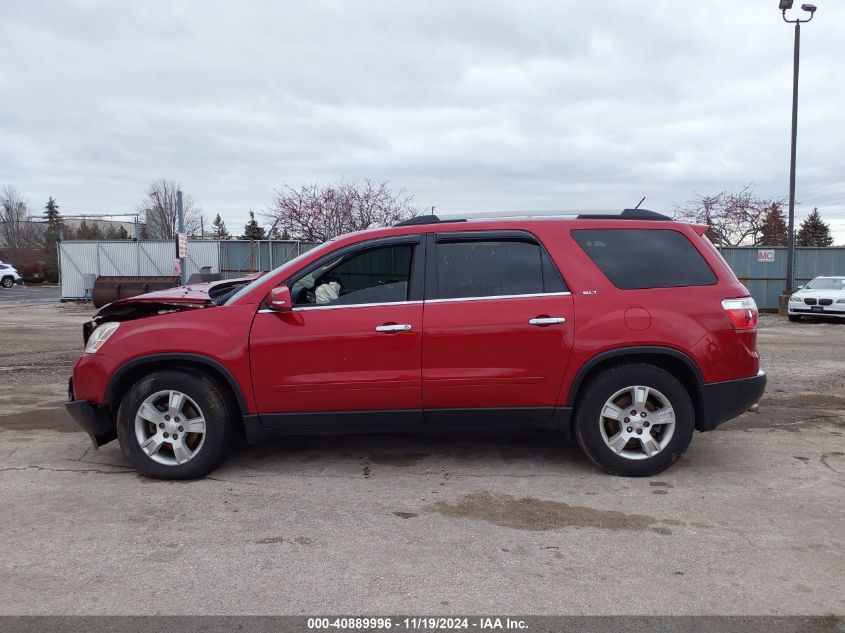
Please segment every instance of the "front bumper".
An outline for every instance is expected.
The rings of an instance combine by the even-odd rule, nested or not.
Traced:
[[[756,376],[742,379],[702,384],[699,393],[699,415],[695,427],[700,431],[707,431],[712,430],[722,423],[742,414],[759,401],[765,390],[767,379],[766,372],[760,369]]]
[[[788,306],[788,314],[798,316],[845,316],[845,304],[834,304],[830,306],[820,306],[820,309],[816,310],[812,310],[810,306],[793,307],[792,305]]]
[[[116,439],[116,424],[110,413],[105,407],[93,405],[85,400],[73,400],[72,378],[69,384],[68,400],[65,404],[66,409],[74,420],[91,438],[93,444],[96,448]]]

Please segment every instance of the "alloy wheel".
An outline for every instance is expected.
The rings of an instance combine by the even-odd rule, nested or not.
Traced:
[[[670,442],[675,430],[675,412],[668,398],[656,389],[645,386],[630,386],[616,392],[605,403],[599,416],[599,428],[605,444],[616,454],[627,459],[638,460],[653,457],[662,451]]]
[[[149,458],[161,464],[173,466],[180,465],[194,458],[203,447],[206,431],[205,417],[196,402],[184,393],[174,390],[157,391],[145,399],[137,410],[135,418],[135,435],[141,449]]]

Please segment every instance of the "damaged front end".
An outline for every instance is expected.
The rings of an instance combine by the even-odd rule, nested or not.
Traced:
[[[133,299],[124,300],[128,302],[119,306],[123,302],[116,302],[107,305],[100,309],[93,319],[83,324],[83,335],[84,343],[87,344],[94,330],[101,325],[108,322],[122,322],[186,310],[199,309],[217,305],[211,300],[204,302],[179,302],[157,301],[137,301]]]
[[[220,306],[240,288],[257,278],[257,274],[246,278],[191,285],[158,291],[115,301],[102,307],[91,320],[83,324],[83,335],[85,350],[74,369],[74,375],[78,382],[75,389],[73,376],[69,382],[66,409],[79,426],[90,436],[94,447],[100,447],[116,438],[115,420],[116,404],[101,396],[107,389],[106,383],[112,378],[117,367],[106,355],[98,353],[100,349],[118,329],[121,322],[158,316],[190,310],[207,309]]]
[[[259,277],[261,272],[243,278],[191,285],[158,291],[116,301],[103,306],[91,321],[86,322],[83,326],[83,337],[86,344],[97,327],[105,323],[127,321],[181,311],[207,308],[221,305],[238,289]]]

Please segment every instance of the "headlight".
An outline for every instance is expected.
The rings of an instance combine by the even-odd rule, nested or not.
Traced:
[[[799,303],[803,302],[803,299],[797,295],[792,295],[794,296],[791,296],[789,301],[795,303]]]
[[[118,328],[120,324],[119,322],[108,322],[99,326],[94,330],[89,338],[85,348],[85,353],[96,353]]]

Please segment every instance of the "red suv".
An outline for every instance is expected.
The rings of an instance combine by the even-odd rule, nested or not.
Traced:
[[[85,351],[73,370],[67,409],[98,446],[117,438],[125,455],[140,472],[153,477],[180,479],[199,477],[216,468],[240,433],[252,443],[270,435],[471,428],[554,429],[565,440],[573,434],[588,457],[611,474],[649,476],[668,468],[686,449],[695,430],[707,431],[747,410],[762,397],[766,380],[756,349],[757,307],[700,227],[645,210],[626,210],[618,214],[447,218],[421,216],[396,226],[347,235],[325,243],[263,276],[176,288],[118,301],[106,306],[84,327]]]

